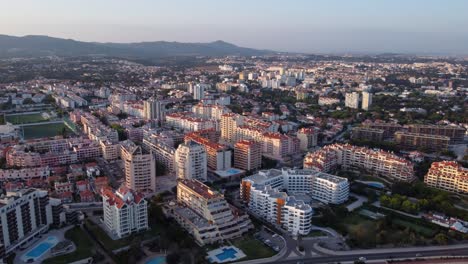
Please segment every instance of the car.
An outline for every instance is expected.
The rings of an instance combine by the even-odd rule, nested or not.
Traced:
[[[419,257],[423,256],[422,255],[421,253],[418,253],[414,256]]]
[[[359,261],[365,261],[368,260],[364,257],[361,257],[360,256]]]

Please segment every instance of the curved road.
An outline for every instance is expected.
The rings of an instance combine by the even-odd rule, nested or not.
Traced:
[[[395,251],[390,253],[378,253],[356,254],[351,251],[349,255],[320,256],[305,258],[299,258],[287,260],[280,260],[273,262],[264,262],[267,263],[292,264],[293,263],[329,263],[347,261],[353,261],[357,260],[361,257],[364,257],[368,260],[382,260],[396,258],[415,258],[417,254],[423,251],[415,249],[414,251],[399,251],[396,248]],[[465,248],[433,250],[428,252],[423,252],[421,258],[435,256],[468,256],[468,244]]]

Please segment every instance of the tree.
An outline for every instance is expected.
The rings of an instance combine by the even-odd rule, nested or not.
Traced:
[[[441,233],[438,233],[434,238],[435,242],[440,245],[447,245],[448,243],[448,238],[445,234]]]

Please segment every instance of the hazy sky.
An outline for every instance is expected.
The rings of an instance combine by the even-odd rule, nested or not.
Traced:
[[[189,42],[203,42],[222,40],[248,47],[288,51],[315,52],[402,52],[468,54],[468,0],[281,0],[99,0],[0,0],[0,34],[17,35],[46,35],[86,41],[115,42],[132,42],[161,40]]]

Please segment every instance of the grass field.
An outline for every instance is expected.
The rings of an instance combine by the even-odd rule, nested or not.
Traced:
[[[427,237],[431,237],[435,235],[437,231],[438,230],[433,230],[427,227],[401,219],[394,219],[393,222],[394,223],[400,226],[409,228],[422,235]]]
[[[112,240],[102,228],[92,222],[88,220],[85,224],[89,231],[94,234],[94,235],[107,249],[112,250],[118,249],[123,247],[128,246],[131,241],[131,239],[129,238],[125,238],[116,240]]]
[[[254,238],[249,236],[245,236],[245,237],[233,241],[234,246],[235,246],[242,250],[247,256],[247,257],[241,260],[245,261],[243,260],[248,260],[264,258],[268,258],[275,255],[277,253],[269,247],[264,244],[260,241]]]
[[[36,113],[34,114],[14,115],[7,115],[6,117],[6,121],[11,123],[14,124],[23,124],[40,122],[47,121],[47,119],[43,118],[41,113]]]
[[[56,123],[58,124],[49,124],[29,126],[23,126],[24,134],[24,138],[26,139],[30,139],[46,137],[51,137],[59,135],[61,135],[63,128],[64,130],[64,127],[68,134],[73,133],[65,124],[61,123]]]
[[[64,264],[69,263],[87,258],[93,256],[93,245],[92,241],[88,238],[89,237],[82,232],[85,232],[78,227],[74,227],[65,233],[65,238],[73,241],[77,248],[74,252],[67,254],[47,259],[42,263],[47,264]]]

